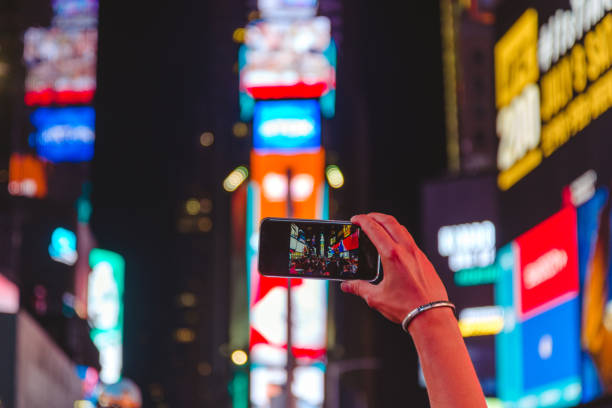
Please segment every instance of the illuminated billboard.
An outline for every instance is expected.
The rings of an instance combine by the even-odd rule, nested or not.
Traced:
[[[80,162],[89,161],[93,158],[95,134],[95,110],[90,107],[73,107],[69,108],[39,108],[32,113],[31,122],[36,127],[36,131],[32,136],[39,157],[55,163],[60,162]]]
[[[122,256],[110,251],[94,248],[89,254],[89,262],[92,269],[88,284],[88,318],[91,328],[91,339],[99,351],[101,370],[98,377],[106,384],[114,384],[120,380],[122,365],[124,302],[123,303],[125,262]]]
[[[240,80],[240,90],[251,97],[257,99],[318,98],[335,90],[335,69],[336,63],[335,46],[331,38],[331,24],[329,18],[320,16],[314,18],[298,20],[266,20],[253,22],[246,28],[245,44],[239,58]]]
[[[78,30],[53,27],[51,28],[29,28],[24,34],[24,59],[27,69],[24,100],[27,105],[34,106],[57,104],[79,104],[92,102],[96,87],[97,29],[93,28]]]
[[[99,7],[98,0],[52,0],[52,5],[54,13],[53,22],[53,26],[72,28],[78,28],[93,27],[97,26],[98,18],[98,11]]]
[[[74,265],[76,262],[78,257],[77,252],[77,238],[75,233],[69,230],[59,227],[53,231],[51,238],[51,242],[48,249],[48,253],[53,260],[68,265]]]
[[[298,18],[311,17],[316,14],[318,4],[318,0],[257,0],[257,5],[264,18],[270,18],[293,19]]]
[[[40,159],[31,155],[14,153],[10,156],[9,165],[9,177],[8,190],[11,195],[38,198],[42,198],[46,197],[48,192],[45,165]]]
[[[498,395],[504,402],[535,407],[560,406],[570,406],[580,402],[581,394],[580,327],[580,315],[576,208],[567,207],[522,235],[499,252],[505,259],[495,286],[497,304],[504,309],[504,328],[496,337],[496,348],[498,387]]]
[[[251,182],[248,189],[247,251],[247,266],[249,275],[251,390],[251,402],[257,407],[267,407],[277,398],[281,398],[280,390],[286,382],[287,344],[287,280],[261,276],[257,271],[258,231],[260,219],[270,216],[287,217],[287,190],[292,189],[293,218],[327,218],[327,188],[324,181],[324,152],[320,149],[312,152],[289,154],[260,154],[255,151],[251,153]],[[293,320],[292,351],[297,364],[294,374],[293,393],[301,401],[309,402],[314,406],[321,406],[323,401],[325,357],[326,351],[327,281],[292,279]],[[288,181],[289,169],[291,177]]]
[[[252,50],[265,51],[292,51],[296,53],[315,52],[323,53],[330,45],[331,37],[331,23],[328,17],[319,16],[314,18],[302,20],[259,20],[249,24],[246,28],[245,37],[244,41],[247,47]]]
[[[608,49],[612,43],[609,33],[612,28],[611,6],[605,2],[573,2],[556,0],[536,3],[523,1],[505,5],[498,14],[505,17],[499,25],[504,29],[494,48],[497,119],[496,125],[499,142],[497,161],[499,171],[498,182],[500,190],[508,190],[545,161],[559,154],[562,147],[575,137],[586,138],[588,133],[584,131],[606,114],[612,105],[609,89],[612,85],[612,73],[608,72],[611,63]],[[512,16],[509,24],[506,16]]]
[[[264,150],[278,150],[315,149],[319,148],[321,144],[321,129],[319,104],[314,100],[285,100],[281,101],[258,101],[255,106],[253,126],[253,148],[259,151]]]

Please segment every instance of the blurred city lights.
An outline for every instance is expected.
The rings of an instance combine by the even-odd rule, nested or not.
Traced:
[[[232,352],[231,357],[232,362],[236,365],[241,366],[247,363],[248,359],[248,356],[246,352],[242,350],[236,350]]]
[[[241,27],[234,30],[232,37],[235,43],[243,43],[245,38],[245,28],[244,28]]]
[[[54,230],[51,236],[51,242],[48,248],[48,253],[53,260],[68,265],[74,265],[76,262],[78,257],[76,249],[77,245],[77,240],[76,235],[72,231],[59,227]]]
[[[242,122],[236,122],[233,126],[232,130],[235,137],[242,138],[248,135],[248,126],[246,123]]]
[[[211,132],[203,132],[200,137],[200,144],[205,147],[210,147],[214,142],[214,134]]]
[[[196,336],[194,331],[192,329],[186,328],[180,328],[175,331],[174,336],[176,342],[181,343],[189,343],[194,341]]]
[[[196,305],[196,297],[193,293],[189,292],[184,292],[179,295],[178,299],[179,305],[186,307],[192,307]]]
[[[87,400],[78,400],[74,402],[74,408],[95,408],[95,406],[91,401]]]
[[[273,172],[270,172],[263,177],[263,191],[265,198],[271,202],[281,202],[285,200],[287,196],[287,179],[286,175]]]
[[[212,210],[213,204],[211,199],[205,198],[200,200],[200,211],[205,214],[207,214],[211,212]]]
[[[17,313],[19,309],[19,291],[18,286],[0,274],[0,313],[4,313],[11,314]]]
[[[199,213],[201,208],[200,203],[200,201],[194,198],[187,200],[185,206],[186,212],[191,215],[195,215]]]
[[[329,165],[326,169],[326,176],[328,183],[331,187],[336,189],[341,188],[344,184],[344,177],[341,171],[338,166],[334,165]]]
[[[308,199],[313,192],[314,188],[314,178],[309,174],[303,173],[305,174],[298,174],[292,178],[290,188],[291,188],[292,198],[295,201],[304,201]]]
[[[226,191],[231,192],[235,191],[247,178],[249,174],[248,169],[243,166],[239,166],[228,175],[225,179],[223,183],[223,187]]]
[[[212,228],[213,223],[210,217],[202,217],[198,219],[197,225],[199,230],[203,232],[209,232]]]
[[[92,269],[88,283],[88,319],[92,329],[90,335],[93,342],[99,351],[101,370],[99,376],[103,383],[113,384],[121,380],[121,373],[123,357],[123,314],[124,306],[123,302],[124,284],[125,262],[122,256],[110,251],[95,248],[90,251],[89,262]]]
[[[197,367],[198,373],[202,376],[207,376],[211,374],[212,372],[212,367],[209,363],[205,362],[200,362]]]

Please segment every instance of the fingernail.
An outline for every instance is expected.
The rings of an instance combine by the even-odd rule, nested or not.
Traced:
[[[344,292],[349,292],[349,287],[350,287],[348,283],[346,282],[342,282],[340,286],[340,289]]]
[[[354,222],[355,218],[356,220],[357,215],[355,215],[351,217],[350,221],[353,222]]]

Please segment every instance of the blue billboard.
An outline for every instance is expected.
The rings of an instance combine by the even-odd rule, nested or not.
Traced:
[[[36,130],[32,135],[31,140],[36,148],[38,156],[55,163],[64,162],[85,162],[93,159],[95,135],[95,110],[91,107],[68,107],[66,108],[40,108],[34,111],[31,116],[31,121]]]
[[[306,99],[302,100],[258,101],[255,105],[253,128],[253,146],[255,150],[279,150],[290,151],[319,148],[321,144],[321,129],[320,108],[317,100]]]

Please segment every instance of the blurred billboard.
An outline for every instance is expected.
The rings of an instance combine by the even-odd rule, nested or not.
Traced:
[[[557,0],[539,1],[501,1],[485,11],[478,9],[482,2],[472,2],[472,8],[462,8],[456,4],[460,35],[467,39],[471,30],[481,29],[490,39],[479,43],[479,57],[466,62],[468,46],[459,49],[466,79],[475,80],[473,64],[486,71],[482,76],[495,88],[490,97],[473,101],[454,93],[461,112],[477,112],[485,99],[489,101],[484,113],[494,110],[493,126],[485,134],[487,140],[497,140],[495,150],[486,149],[487,160],[495,166],[459,166],[465,173],[479,171],[479,176],[465,176],[428,183],[424,190],[424,229],[428,253],[459,307],[459,324],[486,395],[505,407],[568,407],[593,401],[612,387],[612,370],[610,321],[612,317],[609,225],[610,219],[609,189],[612,182],[612,168],[608,158],[612,143],[608,135],[612,122],[612,88],[608,84],[611,73],[612,6],[605,2]],[[495,227],[494,261],[483,251],[491,241],[483,224],[490,220]],[[463,114],[459,129],[469,129],[477,118]],[[469,134],[460,134],[459,141],[462,148],[471,143]],[[477,179],[487,180],[476,189]]]

